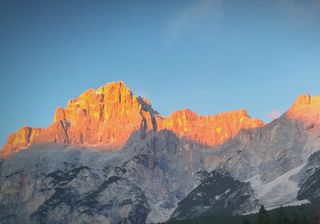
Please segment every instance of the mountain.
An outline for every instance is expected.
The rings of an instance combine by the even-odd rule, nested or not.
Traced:
[[[7,143],[3,149],[3,154],[9,154],[23,149],[33,143],[54,143],[77,144],[91,145],[96,144],[103,145],[107,148],[120,148],[126,141],[133,131],[143,129],[153,129],[154,114],[157,114],[152,109],[148,101],[142,98],[135,97],[123,82],[113,82],[96,90],[90,89],[81,94],[78,98],[70,100],[65,108],[57,108],[54,116],[53,123],[47,128],[39,128],[23,127],[9,137]]]
[[[235,215],[257,211],[261,203],[268,208],[313,202],[313,196],[317,194],[319,177],[318,166],[319,158],[320,134],[320,97],[300,96],[289,110],[278,119],[265,126],[261,120],[251,118],[243,109],[216,115],[200,116],[187,109],[177,111],[167,117],[163,116],[153,109],[149,100],[134,96],[123,82],[113,82],[94,90],[87,90],[77,98],[69,101],[66,108],[57,108],[53,123],[47,128],[38,128],[24,127],[8,137],[8,141],[3,148],[0,163],[0,223],[141,223],[162,222],[171,219],[185,219],[196,216],[217,214],[223,211]]]
[[[175,112],[166,118],[162,116],[151,107],[150,101],[144,98],[134,96],[130,90],[122,81],[110,83],[96,90],[90,89],[81,94],[78,98],[70,100],[65,108],[57,108],[54,116],[53,123],[47,128],[33,128],[26,126],[22,127],[15,133],[9,136],[7,143],[3,148],[2,153],[6,155],[22,150],[30,145],[34,143],[60,143],[78,145],[99,145],[106,149],[120,149],[134,131],[161,130],[171,130],[180,137],[187,137],[198,143],[214,146],[221,144],[230,138],[235,136],[242,128],[253,128],[260,127],[264,124],[261,120],[253,119],[243,110],[225,113],[219,115],[207,116],[198,116],[190,110],[186,109]]]
[[[318,190],[320,174],[317,169],[320,159],[318,161],[320,145],[320,104],[319,97],[312,97],[308,95],[303,95],[298,98],[290,109],[278,119],[263,127],[255,129],[249,129],[241,131],[237,136],[216,149],[220,155],[220,162],[219,169],[222,169],[230,175],[236,181],[246,182],[251,184],[254,196],[259,202],[269,208],[273,208],[281,206],[302,204],[319,199],[319,194]],[[189,214],[193,212],[191,208],[183,209],[183,205],[179,204],[175,213]],[[203,198],[199,197],[192,200],[193,207],[202,205]],[[215,207],[215,201],[211,199],[211,204],[206,206]],[[193,190],[198,191],[201,185]],[[180,220],[189,216],[183,217],[179,216]]]

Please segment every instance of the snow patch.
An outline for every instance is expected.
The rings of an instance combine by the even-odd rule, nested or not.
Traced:
[[[251,178],[246,180],[246,182],[250,182],[251,185],[254,189],[262,185],[262,181],[261,180],[260,175],[256,175],[252,177]]]
[[[292,203],[301,203],[296,200],[297,194],[299,189],[298,185],[299,184],[289,179],[293,176],[300,172],[302,168],[307,164],[305,162],[299,166],[293,169],[273,180],[267,183],[262,184],[261,179],[259,175],[254,176],[247,180],[251,185],[254,191],[255,196],[260,202],[262,204],[267,208],[273,208],[285,205]]]
[[[198,197],[202,197],[203,196],[203,192],[198,192],[197,195]]]
[[[220,200],[221,199],[223,195],[228,194],[231,190],[232,189],[227,189],[225,192],[219,195],[217,195],[215,196],[215,200]]]
[[[151,211],[148,215],[147,218],[146,223],[153,223],[164,222],[168,220],[169,220],[170,216],[171,216],[175,209],[175,207],[173,207],[169,209],[162,208],[162,206],[161,206],[164,202],[165,201],[161,201],[153,205],[151,205]]]
[[[310,201],[309,201],[305,199],[303,200],[297,200],[290,203],[279,206],[269,207],[264,208],[269,211],[275,209],[282,207],[299,206],[306,204],[310,204]],[[258,210],[254,210],[246,213],[240,214],[243,215],[247,215],[254,214],[259,212],[259,209],[256,209]]]

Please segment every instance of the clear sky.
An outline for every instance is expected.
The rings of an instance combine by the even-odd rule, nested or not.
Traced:
[[[121,80],[127,83],[135,94],[149,97],[155,109],[166,115],[178,109],[189,108],[200,114],[213,114],[245,107],[252,116],[270,121],[270,114],[274,116],[285,111],[293,102],[297,96],[303,93],[319,94],[320,80],[320,0],[206,0],[184,1],[180,0],[114,1],[32,1],[2,0],[0,4],[0,76],[1,123],[0,143],[3,144],[8,135],[23,125],[38,127],[45,127],[50,124],[56,107],[66,105],[68,99],[76,97],[83,91],[89,88],[96,88],[110,81]]]

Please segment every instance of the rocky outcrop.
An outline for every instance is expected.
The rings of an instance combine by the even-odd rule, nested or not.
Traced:
[[[320,151],[317,151],[309,157],[308,161],[306,165],[301,171],[299,174],[300,189],[299,190],[297,197],[300,201],[306,199],[312,202],[318,202],[320,198]]]
[[[34,148],[18,153],[4,161],[0,161],[0,223],[42,223],[46,223],[50,224],[63,223],[126,223],[130,224],[139,223],[145,223],[148,214],[150,210],[147,199],[141,188],[123,175],[127,171],[120,167],[114,167],[108,162],[108,158],[113,152],[104,152],[74,149],[70,151],[55,145],[45,150]],[[119,165],[121,166],[122,161],[126,161],[126,157],[119,156]],[[5,165],[6,169],[2,169],[2,165]]]
[[[172,220],[179,220],[188,219],[200,216],[219,215],[228,215],[232,214],[235,215],[243,213],[250,210],[257,209],[259,204],[257,200],[255,199],[253,191],[249,183],[239,181],[231,177],[229,173],[221,169],[217,169],[209,173],[207,173],[205,178],[201,181],[200,185],[191,192],[186,198],[179,202],[177,208],[172,215]]]
[[[155,113],[147,105],[146,101],[133,95],[129,88],[127,88],[123,82],[112,82],[96,90],[90,89],[81,94],[78,98],[70,100],[65,108],[57,108],[54,116],[53,123],[47,128],[36,128],[24,127],[10,136],[7,143],[3,148],[3,154],[9,154],[21,150],[31,144],[38,142],[75,144],[94,145],[103,145],[109,148],[120,148],[126,141],[133,131],[140,130],[150,130],[154,129],[152,120]]]
[[[39,128],[23,127],[9,137],[7,143],[3,146],[2,154],[7,155],[24,149],[33,143],[56,143],[90,145],[94,145],[102,147],[105,149],[120,149],[134,131],[149,131],[170,130],[176,133],[180,137],[185,137],[198,143],[213,147],[221,144],[238,134],[239,131],[244,128],[254,128],[264,126],[261,120],[253,119],[247,114],[245,110],[223,113],[218,115],[200,116],[190,110],[183,110],[175,112],[166,118],[158,114],[152,107],[150,101],[144,98],[134,96],[131,91],[122,81],[110,83],[96,90],[90,89],[81,94],[78,98],[70,100],[65,108],[57,108],[54,116],[53,123],[47,128]]]
[[[149,209],[145,196],[139,187],[127,180],[117,176],[111,176],[97,186],[95,177],[91,172],[90,168],[84,166],[66,172],[60,171],[56,171],[47,175],[44,182],[48,183],[39,191],[48,192],[49,197],[30,217],[31,223],[81,223],[95,223],[99,221],[105,223],[116,223],[118,219],[124,223],[144,223],[146,219]]]
[[[286,116],[290,119],[297,120],[307,123],[312,122],[316,124],[320,124],[320,96],[300,95],[296,100],[289,110],[286,112]]]
[[[222,144],[229,139],[237,135],[241,129],[250,129],[264,126],[263,125],[263,121],[257,119],[253,119],[249,116],[245,110],[241,109],[241,110],[223,113],[216,115],[203,116],[199,116],[194,112],[190,110],[186,109],[175,112],[159,123],[159,129],[167,129],[172,131],[180,137],[186,137],[198,143],[213,147],[217,146]]]

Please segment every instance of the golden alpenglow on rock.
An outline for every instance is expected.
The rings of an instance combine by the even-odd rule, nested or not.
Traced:
[[[134,96],[130,89],[121,81],[108,83],[96,90],[90,89],[84,92],[77,98],[70,100],[65,108],[57,108],[54,116],[53,123],[47,128],[39,128],[23,127],[9,137],[7,143],[4,145],[2,153],[5,155],[22,150],[33,143],[56,143],[90,145],[102,145],[107,149],[120,149],[134,131],[154,131],[169,130],[174,132],[177,136],[187,138],[198,143],[213,147],[222,144],[229,139],[237,135],[242,128],[246,129],[262,127],[264,123],[260,120],[251,118],[245,110],[241,110],[223,113],[217,115],[199,116],[194,112],[188,109],[180,110],[173,113],[167,117],[162,116],[152,109],[150,100],[144,98]]]

